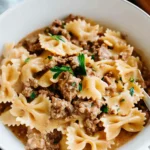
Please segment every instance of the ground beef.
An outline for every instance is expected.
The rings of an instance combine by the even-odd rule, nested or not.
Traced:
[[[32,95],[33,90],[34,89],[29,86],[24,85],[24,87],[22,91],[22,94],[26,97],[30,97],[31,93]]]
[[[35,53],[39,55],[40,54],[43,52],[43,49],[42,49],[40,44],[38,40],[37,40],[34,42],[29,40],[25,40],[23,44],[24,47],[31,53]]]
[[[55,58],[51,58],[54,60],[52,61],[48,61],[50,62],[45,63],[44,68],[44,70],[48,70],[48,69],[52,68],[58,64]]]
[[[62,56],[57,56],[55,59],[55,60],[58,66],[59,65],[66,65],[68,61],[68,58],[60,57]]]
[[[63,27],[64,21],[57,19],[52,23],[52,26],[59,27]]]
[[[80,44],[83,49],[86,50],[91,51],[92,49],[91,50],[92,42],[90,42],[82,41]]]
[[[26,150],[37,150],[35,149],[42,150],[46,150],[45,135],[42,134],[38,131],[37,130],[28,128],[27,137],[28,138],[26,146]]]
[[[0,115],[7,109],[10,107],[11,103],[7,103],[9,102],[5,103],[0,103]]]
[[[71,42],[76,45],[79,46],[80,46],[80,41],[77,39],[78,38],[72,35],[71,38]]]
[[[50,118],[55,119],[63,118],[67,117],[71,115],[73,111],[73,107],[71,103],[64,100],[65,99],[61,99],[54,97],[52,97],[52,102],[50,103],[52,103],[50,107]]]
[[[68,22],[76,20],[81,19],[81,20],[85,18],[81,17],[82,16],[76,16],[71,14],[67,17],[66,16],[65,22],[68,23]]]
[[[93,120],[89,118],[88,118],[83,122],[84,128],[85,126],[86,132],[90,135],[91,135],[97,132],[98,131],[100,131],[100,129],[98,125],[100,121],[99,119],[95,119]]]
[[[47,88],[39,87],[37,90],[38,94],[46,95],[46,96],[50,98],[51,101],[52,97],[60,98],[59,97],[61,96],[58,94],[59,92],[56,87],[58,85],[54,84],[52,85],[51,86]]]
[[[109,78],[106,74],[103,78],[103,79],[109,86],[111,83],[112,81],[110,76]]]
[[[74,69],[79,66],[79,64],[78,57],[76,56],[72,56],[68,58],[69,64],[71,65],[72,69]]]
[[[71,37],[69,33],[65,28],[65,22],[60,20],[55,20],[52,24],[51,26],[50,24],[49,31],[50,33],[56,35],[62,35],[68,39],[69,41]]]
[[[43,88],[39,90],[38,93],[44,95],[48,96],[49,97],[55,96],[55,94],[49,90],[45,88],[46,89]]]
[[[82,79],[77,78],[68,72],[63,72],[61,75],[61,76],[58,83],[58,87],[60,91],[63,96],[63,98],[69,101],[70,101],[76,97],[77,95],[78,90],[78,86],[81,80]]]
[[[79,115],[82,114],[86,114],[84,115],[89,116],[87,117],[93,119],[97,118],[97,116],[101,113],[100,109],[102,104],[100,103],[97,102],[99,101],[95,102],[90,101],[86,101],[76,100],[78,101],[74,101],[73,104],[75,109],[75,113]]]
[[[50,60],[49,62],[45,64],[45,66],[44,70],[47,70],[54,67],[54,66],[58,66],[65,65],[67,64],[69,60],[68,61],[69,57],[67,58],[65,58],[60,56],[56,56],[58,57],[53,57],[51,62]]]
[[[42,134],[38,131],[34,129],[30,130],[32,129],[28,129],[27,138],[28,138],[26,146],[26,150],[59,150],[60,148],[59,141],[61,140],[62,136],[61,132],[60,132],[56,130],[53,130],[55,131],[47,134]]]
[[[108,48],[104,43],[100,48],[94,48],[94,50],[98,52],[98,54],[97,52],[99,60],[110,59],[111,57],[111,55]]]
[[[61,132],[56,130],[55,128],[54,131],[49,133],[46,135],[47,143],[46,144],[48,148],[48,150],[51,149],[49,150],[53,150],[52,144],[53,145],[55,145],[55,149],[59,149],[59,145],[58,144],[62,138],[62,133]],[[49,141],[51,142],[48,142]]]
[[[96,73],[94,69],[89,67],[86,67],[86,71],[87,75],[92,76],[99,76],[98,73]]]

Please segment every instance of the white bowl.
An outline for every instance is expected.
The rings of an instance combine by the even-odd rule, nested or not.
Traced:
[[[121,0],[26,0],[14,8],[9,10],[0,16],[0,50],[2,50],[4,43],[13,42],[17,42],[29,33],[37,29],[48,25],[55,19],[64,17],[71,13],[84,16],[92,19],[108,27],[113,28],[122,32],[128,35],[128,39],[132,45],[136,45],[147,64],[150,65],[150,61],[148,61],[150,57],[150,43],[149,39],[150,35],[150,17],[144,12],[128,2]],[[150,127],[149,125],[132,140],[123,146],[118,149],[122,150],[149,150],[148,146],[150,145]],[[24,146],[19,141],[9,130],[0,123],[0,146],[5,150],[24,150]]]

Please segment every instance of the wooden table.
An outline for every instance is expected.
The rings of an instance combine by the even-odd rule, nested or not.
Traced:
[[[144,10],[149,14],[150,14],[150,0],[130,0],[128,1],[132,2],[140,7]]]

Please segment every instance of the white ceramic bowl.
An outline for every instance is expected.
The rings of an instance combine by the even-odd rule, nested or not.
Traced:
[[[14,8],[9,10],[0,16],[0,50],[2,50],[4,43],[13,42],[17,42],[29,33],[37,29],[48,25],[55,19],[64,17],[71,13],[84,16],[93,19],[101,24],[106,26],[123,32],[128,35],[128,40],[139,49],[140,49],[140,53],[143,57],[147,64],[150,65],[150,43],[149,39],[150,35],[150,17],[144,12],[128,2],[121,0],[26,0]],[[149,150],[148,146],[150,145],[150,126],[148,125],[144,130],[137,135],[134,139],[118,149],[123,150]],[[24,150],[24,146],[19,141],[9,130],[0,123],[0,146],[5,150]]]

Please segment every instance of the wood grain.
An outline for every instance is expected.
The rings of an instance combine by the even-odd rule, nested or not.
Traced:
[[[150,14],[150,0],[136,0],[136,3],[144,10],[148,13]]]

